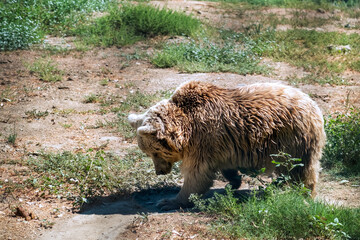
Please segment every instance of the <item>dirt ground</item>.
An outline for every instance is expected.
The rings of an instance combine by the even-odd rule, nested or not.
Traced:
[[[136,146],[136,142],[128,142],[113,130],[106,128],[91,128],[100,121],[116,119],[116,115],[112,113],[100,114],[100,103],[84,103],[85,96],[95,94],[109,98],[125,96],[127,91],[155,92],[159,90],[172,90],[185,81],[192,80],[208,81],[223,86],[234,87],[240,84],[248,84],[262,82],[286,82],[287,77],[296,75],[301,76],[306,73],[285,63],[264,59],[263,63],[273,67],[275,72],[271,76],[249,75],[245,76],[228,73],[204,73],[188,74],[172,69],[157,69],[145,60],[137,59],[127,60],[125,56],[134,53],[139,50],[151,53],[154,42],[150,41],[123,48],[98,48],[84,52],[74,51],[64,55],[55,55],[51,57],[65,73],[62,81],[53,83],[44,82],[30,72],[26,66],[42,56],[44,52],[41,47],[33,49],[0,53],[0,179],[2,183],[20,184],[32,174],[23,160],[30,154],[42,151],[60,152],[67,150],[75,152],[106,145],[105,150],[124,157],[127,148]],[[0,239],[212,239],[211,234],[206,232],[207,218],[198,213],[181,212],[160,213],[154,205],[157,200],[177,193],[172,190],[163,189],[158,192],[141,193],[126,199],[106,199],[81,213],[73,213],[71,203],[48,194],[40,196],[40,192],[25,188],[20,191],[7,192],[0,185]],[[356,72],[345,72],[344,77],[351,79],[353,84],[345,86],[315,85],[304,85],[298,86],[316,101],[325,114],[343,110],[348,105],[360,106],[360,74]],[[236,12],[219,8],[216,3],[189,1],[172,1],[156,2],[154,4],[188,12],[226,28],[239,29],[245,24],[246,18],[236,19]],[[321,173],[318,199],[332,203],[353,207],[360,206],[360,189],[359,184],[334,180]],[[49,38],[47,44],[57,46],[72,46],[72,39]],[[341,18],[340,23],[324,27],[323,31],[357,32],[337,27],[347,21]],[[25,113],[33,110],[48,112],[48,116],[37,119],[31,118]],[[27,220],[13,212],[20,206],[28,213],[32,213]],[[8,144],[7,137],[15,130],[17,134],[16,145]],[[266,11],[287,15],[289,10],[267,9]],[[224,183],[216,182],[214,189],[223,187]],[[109,79],[108,84],[104,85],[99,84],[104,79]],[[249,11],[246,16],[254,16],[253,12]],[[336,13],[324,13],[325,17]],[[249,187],[246,183],[243,188]]]

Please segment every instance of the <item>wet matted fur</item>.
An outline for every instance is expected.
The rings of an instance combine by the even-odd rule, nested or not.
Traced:
[[[223,88],[208,83],[192,81],[179,86],[170,99],[161,101],[143,114],[139,115],[131,114],[128,119],[130,123],[137,131],[138,144],[142,151],[152,158],[154,163],[157,174],[166,174],[170,172],[174,162],[182,160],[181,169],[184,179],[184,183],[179,193],[175,199],[166,199],[159,203],[159,207],[164,210],[174,209],[188,206],[190,193],[204,194],[212,186],[216,171],[221,171],[224,176],[234,188],[238,188],[242,182],[238,174],[238,169],[260,169],[265,167],[269,174],[275,170],[274,164],[272,164],[270,154],[275,154],[280,151],[288,153],[293,157],[302,159],[303,167],[296,168],[292,174],[295,178],[300,180],[315,193],[315,186],[318,178],[319,162],[325,142],[324,124],[322,114],[315,102],[307,95],[295,88],[275,83],[266,83],[249,85],[231,89]]]

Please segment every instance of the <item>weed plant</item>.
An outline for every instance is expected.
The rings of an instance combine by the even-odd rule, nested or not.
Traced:
[[[14,1],[0,1],[0,50],[10,50],[27,48],[33,44],[39,42],[44,35],[45,34],[67,33],[69,28],[71,28],[84,21],[89,14],[93,11],[105,10],[110,0],[93,0],[89,1],[81,0],[38,0]]]
[[[351,109],[347,112],[349,113],[333,115],[326,118],[325,129],[327,136],[327,143],[324,151],[324,155],[322,161],[322,166],[327,169],[331,170],[336,174],[351,176],[351,175],[360,176],[360,163],[359,159],[360,153],[360,109]]]
[[[176,166],[172,174],[165,176],[155,177],[155,172],[152,161],[148,158],[139,150],[129,150],[125,157],[121,159],[111,154],[90,149],[87,153],[76,153],[66,152],[54,154],[55,153],[42,153],[37,156],[31,157],[28,161],[30,166],[37,172],[41,174],[28,180],[31,185],[41,191],[48,191],[52,194],[73,200],[76,206],[80,206],[91,198],[96,196],[112,194],[127,194],[139,190],[154,187],[160,187],[166,184],[171,184],[177,181],[179,177],[179,171]]]
[[[75,30],[74,33],[79,36],[88,44],[106,46],[113,46],[111,45],[121,46],[128,45],[145,38],[161,35],[175,36],[176,35],[195,36],[200,29],[201,24],[200,21],[183,13],[170,10],[164,8],[162,9],[143,3],[135,5],[128,3],[124,3],[120,6],[114,5],[109,9],[109,14],[97,19],[91,24],[87,24],[80,27]]]
[[[40,24],[37,22],[30,19],[15,16],[15,15],[11,16],[12,13],[10,9],[0,9],[0,51],[20,49],[26,48],[32,45],[32,44],[40,42],[41,38],[43,37],[43,33],[40,29]],[[0,1],[0,8],[3,3]]]

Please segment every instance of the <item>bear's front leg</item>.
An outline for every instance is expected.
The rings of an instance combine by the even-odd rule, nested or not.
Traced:
[[[192,206],[192,203],[190,203],[189,198],[191,194],[195,193],[199,194],[203,194],[207,192],[213,184],[213,181],[215,177],[215,172],[209,173],[203,173],[195,171],[192,171],[185,174],[184,179],[184,184],[176,197],[172,199],[162,199],[156,206],[163,211],[165,211],[182,208],[187,208]]]

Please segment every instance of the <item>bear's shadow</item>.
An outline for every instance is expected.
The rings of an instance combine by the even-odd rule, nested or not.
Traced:
[[[100,215],[104,215],[121,214],[123,215],[147,213],[160,213],[181,211],[186,212],[195,211],[197,210],[192,208],[169,211],[162,211],[156,206],[158,202],[162,199],[167,198],[174,198],[180,190],[180,187],[164,187],[162,188],[156,188],[144,190],[134,193],[128,198],[117,199],[113,196],[105,197],[101,197],[96,199],[95,203],[91,204],[85,205],[80,212],[80,214],[91,215],[91,214]],[[235,190],[232,195],[237,198],[241,201],[244,201],[254,194],[254,190],[244,189],[240,190]],[[217,189],[212,189],[207,192],[204,196],[205,200],[207,198],[213,197],[215,193],[220,194],[226,194],[224,187]]]

